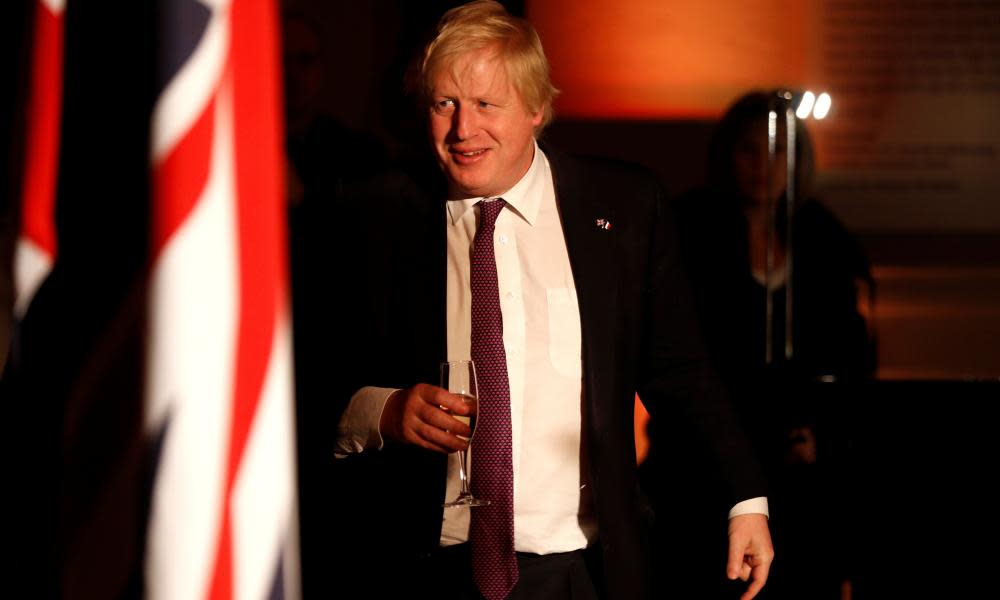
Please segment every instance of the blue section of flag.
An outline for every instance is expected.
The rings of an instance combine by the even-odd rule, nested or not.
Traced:
[[[146,464],[143,490],[146,498],[152,498],[160,463],[164,441],[168,432],[172,419],[172,410],[163,420],[162,425],[150,435],[148,448],[146,456]]]
[[[283,566],[284,562],[282,553],[279,552],[275,573],[270,592],[268,595],[268,600],[284,600],[285,596],[284,591],[284,581]],[[283,549],[285,545],[284,543],[279,546],[279,550]]]
[[[160,25],[161,42],[158,46],[156,81],[156,97],[160,96],[166,86],[193,53],[206,29],[211,16],[211,10],[198,0],[157,0],[157,21]]]

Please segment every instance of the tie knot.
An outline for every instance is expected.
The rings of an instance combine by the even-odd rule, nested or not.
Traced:
[[[480,228],[487,227],[492,229],[499,214],[507,203],[501,198],[495,198],[497,199],[485,200],[479,202],[481,213],[480,212],[481,222]]]

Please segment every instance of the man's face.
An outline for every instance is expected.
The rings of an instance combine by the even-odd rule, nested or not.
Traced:
[[[501,195],[515,185],[530,167],[534,149],[534,128],[542,122],[542,111],[532,112],[524,104],[520,95],[508,80],[504,66],[494,49],[483,49],[462,54],[450,67],[441,68],[431,81],[430,132],[439,163],[449,179],[452,195],[466,197],[493,197]]]

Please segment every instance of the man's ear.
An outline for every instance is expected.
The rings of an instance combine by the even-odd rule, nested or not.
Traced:
[[[543,108],[536,111],[532,116],[532,121],[533,127],[538,128],[541,124],[543,120],[544,112],[544,108]]]

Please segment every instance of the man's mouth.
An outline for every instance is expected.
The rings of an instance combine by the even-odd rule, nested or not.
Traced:
[[[468,151],[451,150],[452,157],[454,162],[460,165],[471,165],[476,163],[483,158],[485,154],[489,149],[487,148]]]

